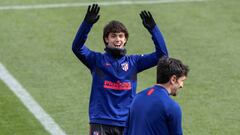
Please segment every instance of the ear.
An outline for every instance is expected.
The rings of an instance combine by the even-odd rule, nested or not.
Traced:
[[[104,38],[104,39],[107,44],[109,41],[107,37]]]
[[[177,79],[176,75],[172,75],[170,78],[170,83],[173,84],[177,81]]]
[[[126,43],[128,39],[125,37],[124,41],[125,39],[125,43]]]

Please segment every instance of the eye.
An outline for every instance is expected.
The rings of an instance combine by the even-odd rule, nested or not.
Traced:
[[[111,38],[115,38],[116,36],[116,34],[111,34],[111,36],[110,34]]]
[[[119,36],[120,38],[124,38],[124,34],[120,34]]]

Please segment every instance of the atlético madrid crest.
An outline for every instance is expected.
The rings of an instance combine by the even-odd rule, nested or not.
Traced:
[[[124,62],[126,63],[122,63],[121,66],[124,71],[127,71],[129,67],[129,66],[128,62]]]
[[[100,135],[98,131],[94,131],[93,134],[94,135]]]

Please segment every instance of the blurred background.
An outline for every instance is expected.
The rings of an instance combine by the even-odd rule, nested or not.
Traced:
[[[154,51],[154,45],[148,32],[143,26],[139,14],[141,10],[150,10],[165,39],[169,52],[170,57],[174,57],[180,59],[189,66],[190,70],[189,76],[185,83],[184,87],[178,96],[173,98],[181,105],[183,114],[183,130],[185,135],[238,135],[240,132],[240,62],[239,58],[240,52],[240,8],[240,0],[203,0],[205,1],[159,0],[153,4],[152,1],[143,0],[119,1],[112,0],[106,1],[101,0],[97,1],[101,7],[99,20],[94,26],[89,34],[86,44],[90,49],[101,52],[105,51],[102,39],[103,28],[110,20],[118,20],[124,23],[129,30],[130,36],[126,47],[129,54],[136,54],[149,53]],[[89,130],[88,117],[88,106],[91,83],[91,76],[90,72],[73,54],[71,48],[72,42],[79,27],[85,15],[88,4],[97,3],[89,0],[0,0],[0,62],[18,81],[37,102],[54,120],[67,135],[87,135]],[[2,80],[0,80],[0,135],[51,135],[49,133]],[[147,87],[153,85],[156,81],[155,68],[143,72],[138,75],[138,92]],[[118,4],[123,1],[126,4]],[[50,6],[56,5],[54,8]]]

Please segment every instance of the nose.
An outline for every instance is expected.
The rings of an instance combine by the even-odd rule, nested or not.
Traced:
[[[118,36],[116,36],[116,40],[119,41],[120,39],[120,37]]]

